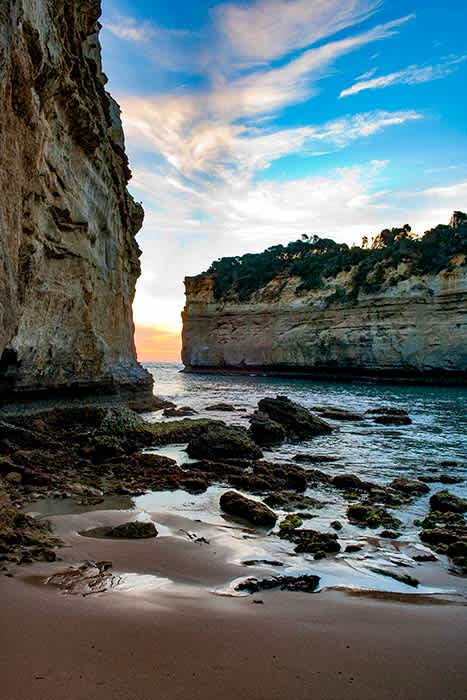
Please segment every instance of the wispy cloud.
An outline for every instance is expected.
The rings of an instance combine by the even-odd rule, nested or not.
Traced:
[[[373,78],[359,81],[350,87],[343,90],[340,94],[341,98],[357,94],[363,91],[386,88],[393,85],[398,84],[414,85],[428,82],[446,77],[456,71],[461,63],[467,59],[467,55],[456,57],[434,65],[424,66],[411,65],[403,70]]]
[[[130,41],[140,43],[146,43],[157,37],[158,31],[153,23],[146,21],[139,23],[133,18],[118,14],[114,16],[113,21],[106,23],[105,29],[117,37],[126,41]]]
[[[252,5],[243,5],[228,3],[217,7],[214,12],[215,21],[222,36],[232,54],[245,65],[277,59],[294,51],[311,45],[344,29],[355,25],[369,18],[382,5],[382,0],[260,0]]]

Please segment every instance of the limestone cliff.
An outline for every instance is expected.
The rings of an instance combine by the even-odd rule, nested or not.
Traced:
[[[464,254],[450,256],[448,265],[437,273],[414,274],[407,262],[385,267],[374,290],[368,285],[356,294],[350,294],[355,271],[352,267],[327,277],[317,288],[303,289],[303,280],[297,276],[279,274],[244,300],[234,293],[225,294],[221,299],[215,289],[216,279],[212,271],[186,280],[186,305],[183,315],[183,362],[188,369],[256,370],[329,376],[373,376],[465,382],[467,378],[467,271]],[[368,274],[375,276],[376,267]]]
[[[143,211],[125,189],[130,176],[118,106],[105,90],[106,76],[102,73],[98,21],[101,9],[99,0],[1,0],[0,13],[0,392],[88,387],[105,389],[151,387],[150,375],[137,363],[133,338],[132,303],[139,272],[139,249],[134,237],[142,225]]]

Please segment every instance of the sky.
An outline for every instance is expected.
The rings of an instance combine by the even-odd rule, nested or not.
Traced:
[[[121,105],[127,148],[133,173],[130,190],[146,211],[145,223],[138,237],[142,252],[142,271],[134,306],[138,355],[141,360],[179,360],[184,277],[202,272],[218,257],[258,252],[276,243],[287,243],[307,232],[355,244],[387,227],[409,224],[419,233],[439,223],[447,223],[453,209],[467,210],[467,7],[459,0],[288,0],[239,0],[230,3],[211,0],[103,0],[102,39],[104,70],[109,78],[108,88]]]

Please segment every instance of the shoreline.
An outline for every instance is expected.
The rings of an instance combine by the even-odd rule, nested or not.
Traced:
[[[153,700],[155,696],[169,700],[210,700],[221,696],[228,700],[251,700],[318,697],[322,700],[403,700],[462,700],[467,682],[467,608],[466,604],[408,596],[327,590],[316,594],[267,591],[248,597],[223,597],[197,587],[200,579],[214,587],[233,567],[219,560],[225,552],[203,548],[169,535],[154,539],[149,548],[142,542],[117,542],[79,537],[72,529],[83,519],[115,521],[115,514],[94,513],[67,520],[68,516],[56,518],[57,530],[66,543],[60,551],[64,561],[48,566],[39,563],[18,571],[14,578],[0,577],[0,593],[3,603],[0,642],[4,651],[0,659],[0,686],[5,700],[83,700],[89,696],[96,700]],[[46,575],[88,556],[114,560],[118,569],[176,574],[175,586],[91,595],[68,595],[38,581]]]
[[[467,387],[467,371],[463,372],[434,371],[430,373],[422,373],[400,372],[396,370],[377,370],[323,369],[300,367],[295,368],[280,366],[252,366],[241,367],[228,366],[224,367],[206,366],[185,366],[179,372],[189,374],[200,374],[224,376],[250,376],[255,375],[267,377],[275,377],[305,379],[316,381],[330,382],[386,384],[414,386],[425,386],[462,388]]]

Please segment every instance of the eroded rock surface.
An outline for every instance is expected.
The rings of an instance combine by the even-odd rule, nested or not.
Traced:
[[[139,250],[135,237],[143,222],[143,211],[126,190],[131,175],[125,153],[119,107],[105,89],[106,77],[102,71],[98,20],[101,11],[100,0],[2,0],[0,10],[0,199],[0,393],[85,388],[112,390],[118,387],[151,387],[152,380],[136,360],[132,308],[136,280],[140,273]]]

